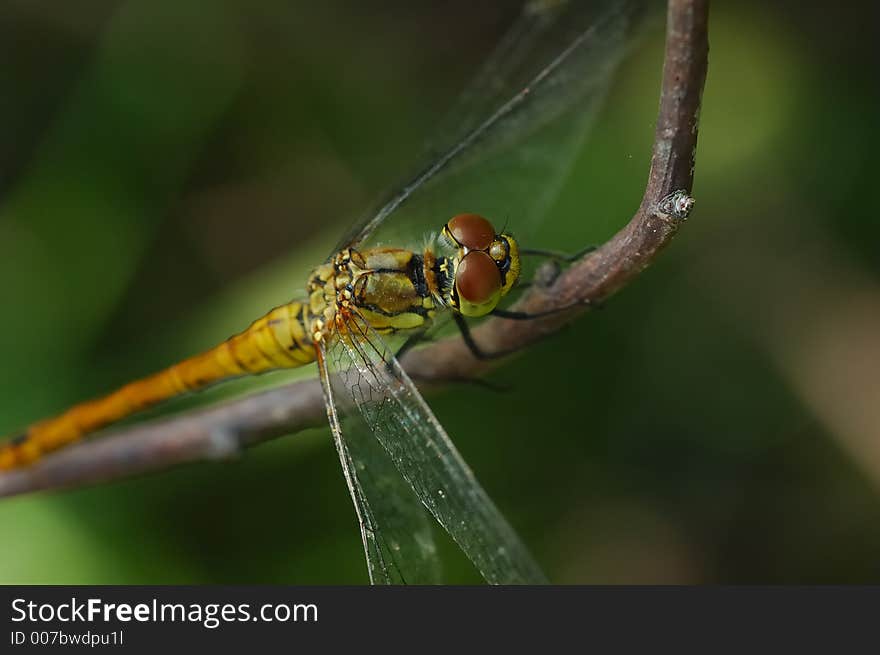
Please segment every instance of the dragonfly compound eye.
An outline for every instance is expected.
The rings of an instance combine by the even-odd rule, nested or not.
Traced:
[[[459,312],[466,316],[482,316],[492,311],[498,303],[502,294],[502,283],[501,274],[497,265],[489,255],[481,251],[472,251],[462,258],[456,269],[455,286],[459,302]]]
[[[476,214],[459,214],[448,221],[444,229],[444,234],[458,245],[469,250],[486,250],[493,242],[496,236],[494,228],[486,218]]]

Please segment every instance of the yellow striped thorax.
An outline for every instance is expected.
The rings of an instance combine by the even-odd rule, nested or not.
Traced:
[[[407,249],[389,248],[373,248],[362,252],[352,249],[341,251],[330,262],[315,269],[308,283],[309,309],[313,318],[312,331],[319,338],[327,338],[335,320],[336,312],[348,304],[354,305],[375,330],[383,334],[426,328],[432,322],[437,308],[443,305],[444,288],[452,287],[447,274],[448,264],[442,261],[442,271],[430,247],[422,255]]]

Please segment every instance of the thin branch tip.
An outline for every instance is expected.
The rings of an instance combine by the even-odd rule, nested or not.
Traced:
[[[683,220],[687,219],[695,203],[695,199],[684,190],[679,189],[663,198],[657,205],[656,209],[657,213],[673,218]]]

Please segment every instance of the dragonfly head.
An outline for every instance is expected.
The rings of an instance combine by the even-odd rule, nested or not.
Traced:
[[[517,243],[510,235],[496,232],[491,223],[485,218],[476,214],[459,214],[448,221],[441,232],[457,249],[455,272],[451,296],[451,305],[463,315],[474,317],[486,315],[496,307],[502,297],[513,287],[520,273],[520,261]]]

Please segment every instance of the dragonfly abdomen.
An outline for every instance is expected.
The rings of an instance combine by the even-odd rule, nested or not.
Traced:
[[[302,303],[293,302],[274,309],[241,332],[208,351],[182,361],[160,372],[132,382],[105,396],[78,404],[57,416],[32,425],[25,433],[0,447],[0,470],[9,469],[32,462],[44,454],[58,449],[108,425],[169,399],[202,389],[227,379],[284,368],[295,368],[314,361],[315,355],[308,328],[309,322],[308,310]]]

